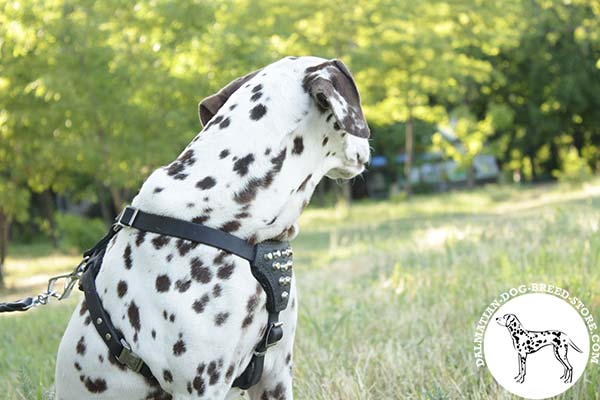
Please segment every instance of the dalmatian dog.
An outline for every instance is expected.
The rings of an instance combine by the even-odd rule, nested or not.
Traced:
[[[190,221],[228,232],[251,243],[293,239],[298,233],[297,220],[309,201],[316,185],[323,177],[348,179],[361,173],[370,156],[368,142],[369,130],[361,108],[359,94],[350,72],[342,62],[314,57],[288,57],[236,80],[200,103],[199,112],[204,128],[172,163],[152,172],[131,204],[144,211]],[[236,399],[242,392],[231,384],[246,368],[267,324],[266,295],[251,273],[247,260],[209,246],[125,227],[109,242],[96,283],[103,306],[134,352],[141,357],[158,380],[157,384],[126,368],[113,357],[93,326],[85,301],[79,304],[73,314],[59,347],[55,378],[56,399]],[[284,331],[284,338],[267,352],[261,381],[247,391],[250,398],[256,400],[292,400],[292,354],[298,307],[296,288],[294,279],[291,283],[288,307],[280,315]]]
[[[546,346],[552,345],[556,359],[560,362],[564,369],[564,373],[561,377],[566,384],[572,382],[572,374],[573,368],[569,362],[567,355],[569,346],[581,354],[582,352],[565,333],[557,330],[535,331],[525,330],[515,314],[506,314],[495,319],[499,325],[507,327],[513,342],[513,346],[517,350],[519,365],[519,372],[515,379],[518,383],[523,383],[526,375],[526,363],[527,355],[534,353]]]

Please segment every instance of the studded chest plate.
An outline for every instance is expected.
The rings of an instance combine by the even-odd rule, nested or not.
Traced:
[[[270,312],[279,312],[283,310],[287,307],[292,279],[293,253],[288,241],[267,241],[257,245],[254,261],[252,264],[252,274],[259,282],[267,294],[267,310]]]

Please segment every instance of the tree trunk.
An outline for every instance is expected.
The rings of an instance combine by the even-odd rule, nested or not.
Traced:
[[[100,209],[101,214],[104,221],[109,226],[113,221],[115,217],[113,212],[111,210],[106,198],[105,193],[101,186],[97,184],[97,190],[96,188],[98,198],[98,202]]]
[[[406,156],[404,168],[405,180],[405,190],[407,198],[410,198],[412,195],[412,188],[411,175],[413,159],[414,139],[414,129],[412,116],[409,110],[409,116],[406,123],[405,148],[405,156]]]
[[[54,248],[58,248],[58,240],[56,232],[56,226],[54,216],[54,212],[55,208],[54,199],[50,190],[44,190],[40,195],[40,199],[43,216],[48,220],[50,230],[49,234]]]
[[[120,190],[115,188],[111,188],[110,191],[113,200],[113,204],[115,209],[117,213],[119,213],[123,207],[124,203],[124,200],[122,194]]]
[[[538,180],[538,176],[537,171],[535,165],[535,155],[534,151],[530,151],[528,154],[529,158],[531,171],[532,177],[532,181],[535,182]]]
[[[467,174],[467,187],[470,189],[474,188],[475,184],[475,170],[473,164],[472,162],[468,169]]]
[[[7,255],[8,248],[9,232],[10,222],[8,217],[0,210],[0,288],[5,288],[5,262]]]

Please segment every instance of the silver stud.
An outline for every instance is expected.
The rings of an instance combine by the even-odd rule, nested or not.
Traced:
[[[286,283],[289,284],[291,283],[292,279],[289,275],[287,278],[286,276]]]
[[[286,278],[287,277],[281,277],[280,276],[279,281],[280,286],[283,286],[288,284],[288,282]]]
[[[287,261],[286,263],[282,265],[282,269],[286,271],[292,267],[292,263],[291,261]]]
[[[270,253],[266,253],[264,256],[264,259],[267,260],[272,260],[273,258],[273,254],[269,252]]]
[[[102,318],[97,318],[96,323],[98,325],[102,324],[103,321]]]
[[[283,293],[282,291],[281,298],[283,299],[287,299],[289,295],[290,294],[286,291],[284,291]]]
[[[282,268],[282,267],[281,263],[277,262],[274,262],[273,264],[273,268],[276,270],[278,270]]]
[[[112,337],[110,333],[106,333],[105,336],[106,341],[112,340],[111,339]]]
[[[275,250],[277,251],[273,252],[273,256],[276,258],[282,257],[281,256],[281,251],[279,250]]]

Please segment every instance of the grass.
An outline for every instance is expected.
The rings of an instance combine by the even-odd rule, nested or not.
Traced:
[[[478,190],[415,198],[411,201],[364,202],[330,209],[309,209],[302,218],[300,236],[295,240],[296,270],[300,293],[300,311],[295,356],[295,394],[297,399],[507,399],[514,398],[498,386],[488,372],[475,367],[472,346],[475,324],[488,303],[501,291],[522,283],[547,282],[561,286],[576,294],[593,310],[596,321],[600,321],[600,181],[583,186],[548,185],[529,188],[492,186]],[[23,315],[0,317],[0,392],[8,399],[44,398],[44,392],[51,389],[55,354],[60,338],[76,300]],[[77,258],[37,250],[35,257],[27,258],[28,249],[19,249],[8,262],[9,282],[20,287],[30,272],[34,275],[71,268]],[[600,375],[598,367],[590,366],[577,384],[560,399],[599,399]]]

